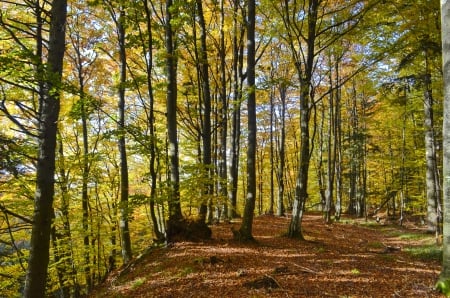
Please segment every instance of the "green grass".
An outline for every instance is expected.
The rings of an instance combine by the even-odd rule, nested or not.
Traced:
[[[431,237],[431,234],[421,233],[415,233],[407,232],[399,230],[395,230],[393,231],[388,231],[388,236],[393,237],[397,237],[402,240],[417,240],[430,239],[433,241],[435,241],[434,237]]]
[[[196,271],[195,268],[194,268],[190,266],[187,266],[183,268],[176,274],[176,277],[181,278],[181,277],[185,277],[190,274],[195,272]]]
[[[133,289],[135,289],[141,286],[145,283],[146,279],[144,278],[138,278],[132,282],[131,287]]]
[[[367,245],[369,248],[378,249],[384,248],[386,246],[381,242],[378,241],[374,242],[367,243],[369,244]]]
[[[424,239],[431,238],[429,234],[410,233],[409,233],[405,233],[407,234],[402,234],[398,236],[400,239],[405,240],[420,240]],[[434,242],[434,239],[433,240]]]
[[[442,258],[442,248],[439,247],[434,244],[430,244],[428,245],[424,245],[413,247],[408,247],[404,248],[404,251],[416,258],[425,261],[440,261]]]

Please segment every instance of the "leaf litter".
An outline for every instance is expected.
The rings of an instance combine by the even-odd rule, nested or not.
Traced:
[[[344,220],[340,223],[326,224],[319,214],[307,214],[303,220],[302,228],[305,240],[291,239],[284,236],[290,218],[265,215],[254,218],[253,231],[256,243],[241,243],[233,240],[231,228],[239,229],[240,221],[212,225],[212,239],[200,242],[179,242],[168,247],[152,248],[128,265],[126,269],[122,268],[112,273],[105,282],[94,290],[88,297],[264,297],[443,297],[434,288],[441,268],[440,261],[432,258],[418,258],[407,252],[404,248],[423,244],[424,238],[430,241],[434,238],[412,224],[408,228],[391,225],[365,225],[363,220]],[[402,233],[417,233],[420,237],[401,238]]]

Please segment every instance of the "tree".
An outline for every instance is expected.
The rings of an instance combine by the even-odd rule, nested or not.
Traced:
[[[172,17],[176,8],[172,0],[168,0],[166,4],[165,35],[166,57],[167,91],[166,98],[167,137],[168,141],[170,179],[168,204],[169,206],[169,214],[166,241],[172,241],[173,231],[174,226],[183,218],[181,209],[179,185],[180,180],[179,173],[178,139],[177,126],[177,63],[176,44],[174,39],[174,35],[172,23]]]
[[[199,68],[201,91],[203,99],[203,123],[202,127],[203,129],[202,133],[203,145],[203,164],[205,176],[205,188],[204,192],[205,198],[201,203],[199,215],[200,215],[200,221],[204,223],[206,221],[207,211],[207,204],[206,200],[210,200],[213,193],[211,160],[211,98],[209,74],[209,68],[206,39],[207,35],[205,20],[203,11],[202,0],[196,0],[196,6],[198,14],[200,29],[200,40],[201,46],[199,56]]]
[[[255,70],[256,62],[255,55],[256,50],[255,43],[255,0],[248,0],[248,6],[247,29],[247,88],[246,92],[247,98],[248,120],[248,133],[247,166],[247,194],[245,200],[244,212],[241,226],[237,235],[240,240],[253,240],[252,230],[253,216],[255,206],[256,194],[256,135],[257,131],[256,122],[256,99]]]
[[[61,80],[65,47],[65,28],[67,13],[67,0],[55,0],[51,2],[50,15],[50,24],[46,70],[46,75],[42,79],[40,95],[38,142],[38,153],[36,169],[36,193],[34,203],[33,223],[32,228],[30,254],[24,291],[24,297],[44,297],[49,259],[49,246],[53,208],[55,165],[57,127],[60,105],[60,96]],[[35,12],[37,16],[41,17],[40,6]]]
[[[228,217],[233,218],[238,215],[237,208],[237,197],[239,173],[240,140],[241,134],[241,112],[242,88],[244,76],[243,71],[243,53],[244,49],[243,40],[245,33],[245,26],[242,25],[241,19],[238,13],[240,9],[242,13],[241,17],[245,19],[245,10],[240,7],[240,0],[233,0],[233,19],[232,54],[233,58],[232,63],[232,71],[233,75],[232,82],[232,92],[233,96],[231,127],[231,159],[229,173],[229,185],[230,183]]]
[[[309,127],[311,96],[310,90],[312,77],[314,69],[315,52],[316,28],[318,20],[318,12],[320,1],[315,0],[311,0],[305,3],[307,7],[307,29],[306,36],[301,30],[291,31],[294,36],[290,36],[288,41],[290,49],[294,55],[296,68],[300,85],[300,132],[301,136],[300,157],[295,192],[295,196],[292,219],[289,225],[288,232],[289,237],[296,237],[303,238],[301,230],[301,222],[307,197],[307,190],[310,156],[310,136]],[[284,18],[284,22],[287,30],[297,27],[295,24],[296,20],[291,19],[291,9],[297,10],[299,7],[291,7],[286,4],[282,9],[281,13]],[[305,37],[306,49],[304,50],[301,46],[304,35]]]
[[[441,1],[442,54],[443,58],[444,99],[443,139],[443,208],[444,217],[443,222],[443,256],[442,269],[437,286],[439,289],[447,295],[450,293],[449,287],[450,283],[450,1]]]
[[[149,204],[154,233],[157,241],[162,241],[164,237],[163,231],[159,227],[155,212],[155,203],[157,192],[157,177],[158,179],[156,163],[158,147],[157,142],[157,138],[155,126],[155,100],[154,96],[152,75],[153,65],[153,38],[152,17],[152,13],[148,1],[142,0],[145,13],[145,21],[147,32],[147,42],[142,41],[143,50],[142,54],[145,58],[145,62],[146,78],[149,102],[148,105],[144,105],[147,110],[147,123],[150,141],[149,147],[150,155],[149,167],[151,183],[150,188],[150,195]],[[143,34],[141,34],[141,38],[143,38]]]
[[[117,27],[117,35],[119,47],[120,79],[118,90],[119,94],[118,109],[119,116],[118,125],[119,137],[118,142],[120,157],[120,201],[119,205],[120,215],[119,226],[121,237],[122,256],[124,263],[128,263],[132,259],[131,243],[129,227],[129,210],[128,205],[129,187],[128,168],[126,144],[126,140],[125,135],[126,131],[125,126],[125,96],[127,76],[127,69],[126,46],[125,42],[126,38],[125,26],[125,9],[120,4],[118,16],[117,17],[114,13],[113,7],[111,7],[111,14]]]
[[[218,192],[222,200],[226,200],[228,195],[227,180],[227,154],[228,110],[228,102],[226,82],[227,81],[226,72],[226,56],[225,33],[224,27],[225,25],[224,0],[220,0],[220,27],[219,46],[220,68],[219,107],[219,139],[218,144],[219,148],[218,167],[219,180],[218,188]],[[224,201],[223,217],[228,217],[228,212],[229,208],[228,204]]]

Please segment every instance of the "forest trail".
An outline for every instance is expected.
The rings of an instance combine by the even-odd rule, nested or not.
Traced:
[[[262,297],[442,297],[433,289],[440,270],[440,266],[435,247],[433,252],[434,238],[412,225],[405,227],[367,223],[363,220],[344,219],[339,223],[328,225],[324,224],[321,216],[308,214],[304,218],[303,229],[306,240],[302,241],[284,237],[289,219],[285,217],[278,217],[266,215],[255,218],[253,233],[257,242],[249,245],[232,240],[231,227],[239,228],[239,222],[223,223],[212,226],[213,240],[196,243],[184,242],[175,244],[169,248],[155,248],[150,250],[127,268],[117,271],[108,278],[102,286],[96,289],[89,297]],[[413,252],[421,252],[417,256]]]

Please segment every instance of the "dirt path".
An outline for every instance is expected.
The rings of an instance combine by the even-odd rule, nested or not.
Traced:
[[[431,259],[421,259],[413,256],[405,250],[433,240],[421,233],[403,230],[390,226],[367,227],[351,222],[328,225],[324,225],[320,216],[307,215],[303,224],[306,241],[294,240],[281,236],[286,230],[288,219],[269,216],[255,217],[254,228],[255,244],[243,244],[231,240],[231,226],[239,227],[238,223],[220,224],[213,227],[213,240],[201,243],[182,242],[176,244],[169,249],[165,248],[154,249],[119,275],[113,275],[90,297],[271,297],[442,297],[433,289],[440,269],[439,261]],[[409,237],[401,236],[407,232]]]

